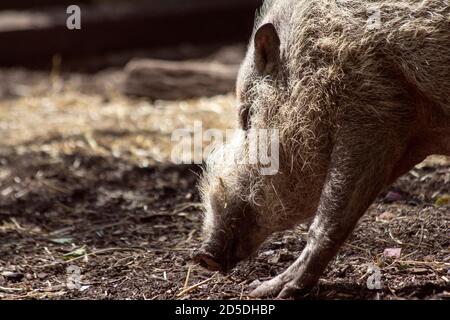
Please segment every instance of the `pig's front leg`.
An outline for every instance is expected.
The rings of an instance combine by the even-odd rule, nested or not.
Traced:
[[[376,150],[376,145],[359,145],[353,141],[352,145],[342,144],[334,148],[328,174],[316,216],[309,230],[307,244],[299,258],[283,273],[269,281],[262,284],[250,294],[255,297],[269,297],[292,298],[311,289],[317,282],[330,261],[336,255],[337,251],[353,230],[357,222],[367,209],[387,182],[390,170],[392,170],[393,155],[384,143],[384,150]]]

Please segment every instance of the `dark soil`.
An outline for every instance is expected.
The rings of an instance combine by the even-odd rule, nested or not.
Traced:
[[[118,159],[83,156],[54,157],[44,153],[30,153],[18,154],[11,150],[2,150],[1,164],[13,171],[9,178],[1,181],[3,193],[9,188],[11,196],[2,198],[0,206],[0,268],[6,276],[0,277],[1,298],[159,299],[188,298],[211,299],[233,299],[245,297],[250,283],[257,279],[263,280],[275,275],[289,265],[300,252],[305,243],[305,230],[300,229],[277,235],[265,244],[255,259],[242,263],[228,276],[216,275],[209,282],[181,296],[177,296],[184,287],[187,271],[191,268],[188,287],[211,277],[212,274],[190,265],[189,257],[200,241],[201,216],[195,184],[199,168],[194,166],[161,165],[147,168],[141,168]],[[326,272],[321,283],[307,298],[381,299],[402,298],[448,298],[449,282],[449,205],[435,206],[433,198],[434,193],[448,192],[450,165],[416,169],[417,177],[409,174],[401,179],[393,188],[404,196],[401,200],[390,203],[382,195],[363,219],[352,237]],[[365,286],[367,266],[372,263],[382,267],[382,289],[373,291]],[[67,271],[69,264],[81,267],[84,291],[66,289]],[[384,248],[403,248],[399,259],[383,258]],[[85,248],[77,255],[64,255],[80,247]]]

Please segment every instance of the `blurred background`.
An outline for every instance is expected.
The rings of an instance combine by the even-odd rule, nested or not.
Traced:
[[[15,146],[26,141],[35,141],[49,135],[84,134],[108,128],[128,130],[133,124],[153,133],[140,140],[148,144],[165,139],[174,128],[187,125],[187,119],[176,122],[183,117],[201,119],[202,109],[196,105],[213,96],[217,103],[205,106],[206,123],[213,121],[215,127],[234,126],[234,112],[221,112],[225,110],[234,110],[232,94],[239,65],[245,53],[247,43],[252,31],[255,13],[261,4],[261,0],[80,0],[75,2],[63,0],[5,0],[0,5],[0,96],[3,137],[8,137],[2,144]],[[66,23],[72,14],[67,12],[68,5],[78,5],[81,11],[81,30],[69,30]],[[151,159],[166,160],[169,147],[158,144],[156,153],[151,155]],[[157,106],[172,101],[171,108],[138,108],[143,105]],[[208,112],[220,112],[221,117],[210,117]],[[147,116],[136,117],[139,111],[151,113]],[[156,135],[148,121],[159,129]],[[151,149],[147,145],[143,154],[148,155]],[[30,126],[30,120],[34,125],[45,121],[45,125]],[[165,132],[161,132],[162,121],[166,124]],[[100,121],[91,121],[94,113]],[[127,141],[125,153],[131,152]],[[116,117],[119,111],[124,120]],[[108,109],[115,113],[106,115]],[[115,147],[108,142],[108,149]],[[165,120],[155,121],[159,116]],[[115,143],[120,144],[116,136]]]
[[[252,28],[254,15],[261,2],[260,0],[133,0],[81,0],[77,1],[53,0],[3,0],[0,4],[0,35],[1,51],[0,62],[4,65],[46,65],[55,54],[71,61],[77,61],[90,56],[135,49],[161,49],[165,47],[178,47],[183,44],[194,46],[204,45],[213,46],[222,46],[226,44],[245,42],[248,38]],[[66,28],[66,8],[72,4],[78,5],[82,12],[82,29],[76,32],[72,32]],[[177,59],[207,55],[208,51],[200,50],[188,53],[172,49],[166,58]],[[150,56],[163,57],[162,53],[152,52]]]

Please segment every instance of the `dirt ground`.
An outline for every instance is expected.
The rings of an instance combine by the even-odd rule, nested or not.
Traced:
[[[195,185],[202,168],[192,165],[174,165],[168,161],[171,151],[171,132],[201,119],[206,127],[226,128],[235,125],[233,96],[226,96],[177,102],[150,102],[124,97],[113,88],[103,87],[100,95],[93,90],[98,77],[114,81],[115,71],[95,76],[72,75],[68,77],[48,76],[44,73],[3,70],[1,74],[4,85],[0,97],[0,293],[0,299],[246,299],[250,287],[277,274],[294,261],[305,244],[306,230],[302,227],[271,237],[253,259],[242,263],[230,274],[225,276],[204,271],[190,262],[189,257],[201,242],[201,207]],[[357,229],[327,270],[317,288],[304,298],[313,299],[448,299],[450,295],[450,158],[432,157],[402,178],[378,198],[361,221]],[[381,273],[381,290],[369,290],[366,285],[370,265],[379,266]],[[81,271],[81,289],[68,289],[69,270],[75,266]],[[384,250],[401,248],[400,255],[389,256]]]

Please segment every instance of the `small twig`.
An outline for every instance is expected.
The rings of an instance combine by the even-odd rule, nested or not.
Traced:
[[[393,290],[388,284],[387,287],[390,292],[395,298],[395,299],[399,299],[399,298],[395,292],[395,290]]]
[[[73,262],[90,256],[103,254],[108,252],[119,251],[128,251],[143,250],[145,249],[137,248],[105,248],[107,249],[102,249],[73,258],[65,261],[61,261],[50,264],[39,266],[37,266],[37,268],[41,268],[54,267],[55,266],[68,264]]]
[[[190,243],[193,237],[193,235],[198,231],[195,229],[193,229],[188,235],[187,239],[183,242],[186,243]]]
[[[214,275],[207,279],[203,281],[192,286],[182,290],[178,295],[177,293],[177,297],[181,297],[192,291],[205,284],[211,281],[215,278],[218,273],[216,272]]]
[[[192,268],[192,265],[189,265],[185,281],[184,285],[183,290],[187,290],[186,289],[188,286],[189,281]]]
[[[5,293],[16,292],[20,292],[24,290],[21,288],[9,288],[0,286],[0,291],[7,292]]]
[[[392,240],[398,244],[403,245],[403,242],[395,238],[394,237],[392,234],[391,230],[390,229],[388,233],[389,235],[392,239]]]
[[[418,245],[421,245],[423,241],[424,235],[424,226],[425,222],[422,222],[420,232],[420,240]]]
[[[15,218],[10,218],[11,221],[19,231],[25,230],[26,229],[21,226],[20,225]]]
[[[83,232],[83,234],[91,233],[101,231],[114,227],[126,224],[128,221],[129,223],[129,218],[125,218],[120,221],[106,224],[94,226],[91,228],[90,228]]]
[[[54,184],[51,183],[47,181],[42,181],[42,184],[47,187],[53,190],[54,191],[64,194],[68,194],[71,192],[67,188],[59,187]]]
[[[403,246],[405,246],[417,248],[433,248],[433,246],[425,243],[423,243],[419,245],[407,243],[402,243]],[[378,238],[374,238],[378,241],[390,244],[391,242],[381,238],[376,237]]]
[[[440,266],[450,266],[450,263],[441,262],[435,261],[430,262],[422,261],[404,260],[396,260],[397,263],[399,263],[413,265],[420,265],[433,266],[431,265]]]
[[[239,300],[242,300],[244,292],[244,287],[245,286],[241,285],[241,291],[240,295]]]
[[[186,210],[186,209],[193,208],[199,209],[203,207],[203,205],[202,203],[194,202],[187,202],[189,203],[184,203],[177,206],[175,208],[172,214],[178,214]]]
[[[71,227],[66,227],[61,229],[50,232],[48,235],[52,237],[55,236],[57,236],[65,234],[70,231],[72,231],[76,228],[73,226],[69,226]]]
[[[359,250],[365,252],[368,256],[372,256],[370,251],[366,249],[359,247],[355,245],[353,245],[349,243],[345,243],[344,246],[347,246],[351,248]]]

